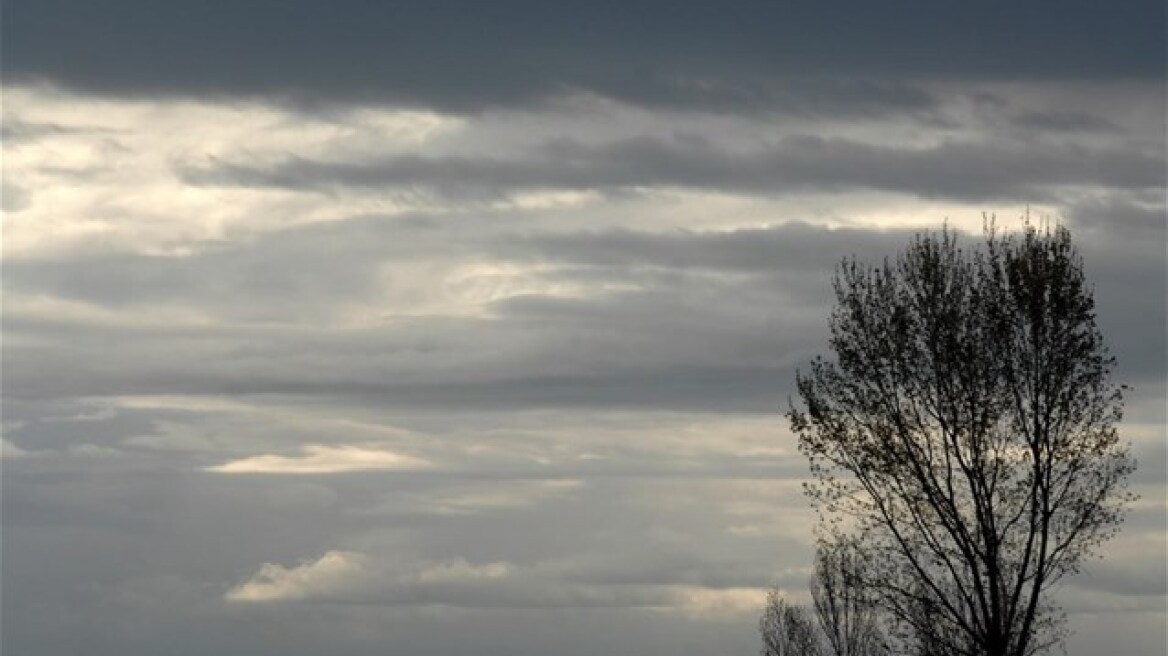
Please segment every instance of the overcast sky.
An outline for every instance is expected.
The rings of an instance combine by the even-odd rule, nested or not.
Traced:
[[[915,231],[950,225],[976,240],[987,212],[1012,229],[1024,214],[1070,226],[1081,249],[1121,381],[1133,386],[1122,431],[1141,461],[1133,488],[1141,495],[1119,537],[1058,593],[1070,615],[1069,656],[1165,654],[1165,11],[1162,1],[737,3],[505,1],[477,2],[9,0],[3,22],[3,653],[65,655],[746,655],[758,652],[757,618],[770,585],[802,594],[812,558],[814,517],[800,491],[808,472],[783,417],[796,368],[824,349],[832,267],[851,253],[874,261],[898,252]]]

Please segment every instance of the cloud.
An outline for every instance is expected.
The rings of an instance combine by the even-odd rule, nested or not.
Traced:
[[[517,234],[498,238],[492,246],[502,256],[519,260],[531,260],[550,264],[629,269],[651,267],[674,269],[704,269],[725,272],[771,273],[821,268],[827,263],[833,264],[849,255],[860,255],[894,251],[905,243],[914,232],[907,230],[880,231],[851,228],[828,229],[805,222],[794,221],[781,224],[736,230],[651,232],[626,229],[565,233]]]
[[[304,600],[406,604],[415,603],[426,605],[431,603],[480,605],[486,600],[481,593],[482,587],[509,580],[516,576],[517,570],[513,565],[503,562],[473,564],[461,558],[438,562],[428,561],[410,563],[378,562],[363,554],[343,551],[330,551],[317,560],[289,568],[266,562],[252,578],[228,592],[225,598],[231,601],[274,602]],[[504,606],[515,601],[501,598],[493,601]],[[459,594],[460,590],[473,592],[465,599]]]
[[[770,412],[787,391],[793,368],[818,346],[829,308],[831,268],[849,254],[873,262],[902,248],[911,230],[831,229],[798,222],[737,230],[685,230],[495,231],[463,245],[483,265],[462,264],[459,248],[447,243],[431,252],[414,228],[374,221],[355,221],[297,230],[251,241],[245,247],[183,258],[93,256],[6,262],[6,331],[69,343],[68,352],[12,348],[5,355],[10,397],[186,394],[203,396],[272,394],[326,398],[335,403],[409,408],[646,407]],[[1163,280],[1163,257],[1152,241],[1122,236],[1143,226],[1112,212],[1113,229],[1082,244],[1109,336],[1122,357],[1128,382],[1162,373],[1163,335],[1146,317],[1164,313],[1162,295],[1131,295],[1128,290]],[[322,271],[296,269],[285,278],[317,278],[301,295],[283,294],[253,310],[269,286],[246,272],[288,261],[322,261],[339,244],[354,244],[345,261]],[[402,267],[402,242],[432,255],[429,281]],[[25,304],[23,298],[74,298],[88,313]],[[378,289],[377,271],[394,272],[404,296]],[[199,315],[170,317],[156,307],[199,307]],[[342,319],[348,311],[374,318],[354,325]],[[412,307],[435,308],[433,315],[398,315]],[[50,372],[67,366],[74,374],[66,380]],[[137,355],[125,358],[107,347],[110,343]]]
[[[115,458],[121,456],[122,452],[117,449],[90,443],[83,443],[71,444],[62,449],[25,449],[4,438],[0,438],[0,457],[6,460],[45,459],[75,458],[80,459],[92,459]]]
[[[8,10],[4,73],[9,80],[46,80],[86,90],[129,95],[157,94],[291,97],[309,102],[376,101],[432,106],[468,112],[536,103],[571,92],[596,94],[657,107],[711,106],[727,112],[766,103],[784,78],[1041,79],[1159,78],[1162,72],[1163,5],[1149,0],[1128,1],[1104,8],[1089,2],[1062,3],[1057,7],[1004,4],[912,7],[912,11],[890,11],[855,0],[814,4],[750,3],[727,8],[659,2],[641,3],[635,11],[574,1],[549,4],[524,0],[493,3],[438,2],[388,6],[352,1],[323,6],[304,0],[281,3],[278,12],[264,4],[191,6],[134,0],[107,7],[71,0],[17,1]],[[994,46],[987,49],[983,35],[993,35]]]
[[[281,5],[259,18],[257,4],[70,6],[48,0],[5,9],[5,181],[31,191],[4,220],[4,653],[175,654],[372,654],[394,649],[419,656],[749,653],[765,587],[805,588],[815,519],[798,490],[807,468],[781,416],[797,365],[824,350],[833,265],[848,254],[874,263],[901,250],[914,230],[948,224],[976,234],[985,210],[1011,229],[1029,201],[1035,216],[1065,217],[1082,249],[1105,334],[1121,360],[1117,380],[1135,384],[1122,432],[1142,458],[1134,489],[1145,499],[1102,554],[1111,565],[1075,579],[1072,593],[1142,610],[1156,597],[1163,553],[1164,334],[1163,57],[1139,63],[1140,38],[1107,31],[1147,7],[1070,7],[1012,8],[1017,24],[960,7],[895,13],[869,4],[831,8],[624,7],[615,19],[597,7],[541,3],[522,16],[508,3],[438,13],[431,7],[394,5],[397,22],[386,28],[382,5]],[[1138,656],[1162,655],[1163,607],[1091,627],[1091,639]],[[76,40],[21,41],[38,31],[79,27]],[[798,25],[824,25],[807,60]],[[1162,42],[1161,20],[1141,27]],[[882,32],[928,37],[873,40]]]
[[[418,573],[417,577],[420,582],[451,582],[489,580],[500,579],[510,576],[514,569],[510,564],[500,562],[474,565],[460,559],[454,561],[432,565],[427,567]]]
[[[0,185],[0,207],[5,213],[12,214],[20,212],[30,206],[32,195],[28,189],[7,178],[5,178]]]
[[[1078,112],[1053,110],[1054,111],[1026,111],[1012,118],[1018,127],[1028,131],[1033,130],[1069,133],[1088,132],[1110,132],[1119,129],[1116,125],[1105,119],[1097,116]]]
[[[999,142],[947,141],[921,148],[887,146],[848,139],[797,134],[748,152],[730,152],[701,138],[666,140],[644,136],[598,145],[563,139],[545,144],[536,158],[400,156],[372,162],[327,162],[293,158],[269,166],[223,163],[181,169],[179,173],[190,184],[293,189],[329,189],[339,187],[423,187],[453,193],[505,194],[527,189],[625,190],[652,187],[677,187],[768,194],[853,188],[898,192],[924,197],[985,201],[1018,200],[1045,201],[1053,197],[1048,187],[1081,185],[1137,189],[1163,188],[1163,155],[1114,149],[1059,145],[1040,147]]]
[[[0,438],[0,458],[9,459],[32,457],[33,453],[16,445],[5,438]]]
[[[1067,218],[1076,228],[1092,232],[1095,238],[1106,237],[1115,238],[1117,228],[1122,230],[1120,234],[1127,235],[1135,241],[1150,241],[1163,240],[1168,230],[1168,224],[1165,220],[1166,210],[1162,196],[1149,202],[1142,202],[1116,194],[1100,194],[1082,198],[1071,204],[1067,211]]]
[[[225,474],[254,474],[307,475],[370,471],[410,470],[430,466],[425,460],[380,449],[354,446],[333,446],[308,444],[300,448],[302,455],[292,457],[268,454],[244,458],[209,467],[207,471]]]
[[[419,515],[428,517],[486,515],[515,510],[529,510],[541,504],[574,496],[586,484],[580,478],[556,478],[545,480],[510,480],[493,478],[477,483],[464,483],[454,486],[447,491],[426,490],[407,497],[395,496],[373,507],[356,511],[362,515],[383,516]],[[486,454],[479,453],[480,458]]]
[[[426,560],[409,562],[378,560],[362,553],[333,550],[314,560],[290,567],[265,562],[254,576],[225,593],[224,599],[234,602],[263,603],[295,602],[386,605],[393,606],[439,606],[449,608],[636,608],[663,611],[671,609],[693,616],[754,614],[765,592],[763,587],[708,587],[680,584],[651,585],[591,584],[561,578],[555,570],[540,565],[522,567],[506,562],[472,563],[462,558],[439,561]]]
[[[343,551],[330,551],[316,560],[288,568],[272,563],[265,563],[252,578],[226,593],[226,600],[244,602],[266,602],[299,600],[332,593],[341,590],[359,580],[368,567],[367,558],[362,554]]]

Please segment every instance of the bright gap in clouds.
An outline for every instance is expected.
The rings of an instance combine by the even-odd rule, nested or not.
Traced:
[[[162,255],[183,255],[228,241],[304,224],[345,219],[362,212],[392,214],[412,208],[408,192],[339,202],[337,197],[318,199],[287,190],[201,188],[182,184],[175,171],[182,166],[217,163],[242,157],[255,164],[296,153],[297,157],[357,158],[415,149],[442,134],[458,130],[463,120],[434,113],[363,108],[334,115],[312,115],[260,103],[130,100],[82,97],[46,87],[5,88],[5,182],[9,196],[24,195],[25,201],[5,214],[5,253],[18,254],[84,249],[96,242],[122,250]]]
[[[309,445],[301,446],[301,456],[258,455],[205,468],[211,472],[226,474],[280,474],[301,475],[369,471],[384,471],[417,469],[429,466],[426,460],[374,448],[351,446]]]

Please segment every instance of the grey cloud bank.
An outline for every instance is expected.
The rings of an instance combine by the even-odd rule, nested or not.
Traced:
[[[228,164],[180,171],[185,180],[194,184],[219,183],[307,190],[348,186],[367,187],[418,186],[440,190],[477,189],[496,194],[523,188],[580,189],[620,189],[667,186],[773,194],[801,190],[854,188],[879,190],[972,201],[1050,201],[1055,196],[1043,187],[1081,185],[1151,190],[1162,185],[1163,155],[1063,146],[1035,148],[1031,145],[966,143],[944,143],[924,149],[893,148],[815,136],[791,138],[759,152],[730,154],[705,143],[671,143],[645,138],[592,147],[568,141],[547,144],[541,157],[523,161],[477,158],[428,159],[411,156],[358,165],[296,160],[281,162],[267,169]]]
[[[110,5],[48,0],[14,3],[6,10],[4,70],[10,80],[46,79],[101,93],[258,94],[328,101],[369,99],[463,110],[531,104],[568,91],[590,92],[650,106],[691,106],[732,110],[764,104],[777,79],[845,77],[1039,79],[1158,78],[1163,65],[1163,3],[1131,0],[1103,5],[1089,1],[923,5],[905,2],[881,5],[855,1],[818,3],[750,2],[721,6],[664,2],[615,3],[506,1],[488,4],[443,1],[419,3],[311,2],[180,3],[125,1]]]

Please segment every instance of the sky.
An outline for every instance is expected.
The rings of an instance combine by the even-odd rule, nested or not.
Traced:
[[[1069,615],[1068,655],[1165,654],[1166,460],[1165,8],[1160,1],[908,2],[394,2],[275,0],[212,2],[9,0],[3,19],[3,233],[2,652],[53,655],[722,655],[758,653],[757,621],[768,587],[804,594],[814,548],[814,514],[800,491],[809,474],[784,417],[796,369],[825,350],[833,267],[847,255],[877,262],[903,248],[915,232],[948,225],[976,244],[986,215],[1015,230],[1024,215],[1070,227],[1081,251],[1120,381],[1131,386],[1121,433],[1140,461],[1124,530],[1056,593]]]

